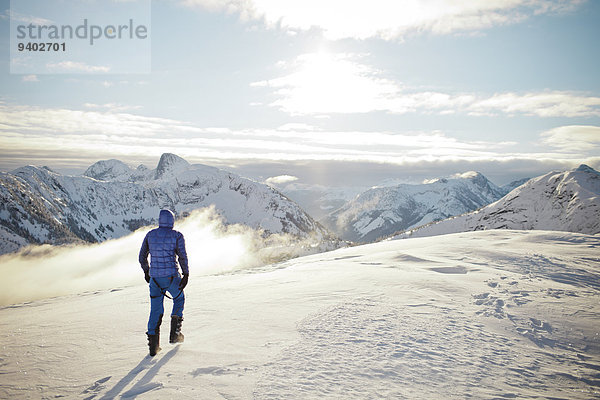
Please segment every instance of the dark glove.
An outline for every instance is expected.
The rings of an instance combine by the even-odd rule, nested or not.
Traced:
[[[145,279],[147,283],[149,283],[151,278],[150,277],[149,272],[150,271],[146,270],[144,272],[145,275]]]
[[[189,274],[184,274],[179,285],[179,290],[183,290],[186,286],[188,282],[189,276]]]

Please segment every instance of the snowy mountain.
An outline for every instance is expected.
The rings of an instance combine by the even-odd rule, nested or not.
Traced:
[[[119,181],[126,182],[133,181],[144,178],[144,173],[148,170],[146,166],[140,165],[137,170],[133,170],[125,163],[119,160],[113,159],[109,160],[104,160],[96,162],[85,171],[83,175],[101,181]]]
[[[418,237],[450,233],[490,229],[510,229],[529,230],[533,229],[565,231],[592,234],[600,234],[600,173],[586,165],[582,165],[576,169],[563,172],[554,172],[532,179],[515,189],[498,201],[479,210],[422,227],[405,233],[401,237],[411,236]]]
[[[36,279],[51,266],[47,257],[28,260],[28,268],[15,268],[2,257],[0,295],[34,293],[53,285],[61,289],[87,280],[88,292],[0,307],[0,399],[238,399],[242,400],[369,399],[559,399],[586,400],[599,398],[600,357],[600,277],[600,236],[558,232],[504,230],[472,232],[427,238],[379,242],[296,259],[256,269],[213,275],[203,272],[199,262],[187,285],[183,327],[186,342],[172,346],[168,342],[168,322],[162,322],[161,352],[149,358],[145,333],[148,314],[148,288],[138,267],[129,263],[106,242],[65,253],[51,265],[59,267],[63,259],[86,258],[99,266],[85,271],[88,263],[76,263],[47,274],[53,279]],[[106,274],[108,285],[103,291],[94,287]],[[123,263],[113,273],[111,261]]]
[[[472,171],[446,179],[439,179],[419,185],[403,184],[390,187],[382,187],[374,188],[362,193],[321,221],[327,227],[344,239],[359,242],[372,241],[399,231],[426,224],[433,221],[440,220],[474,210],[497,200],[507,193],[492,183],[480,173]]]
[[[532,178],[524,178],[514,181],[513,181],[505,185],[501,186],[502,192],[503,190],[506,194],[510,192],[516,188],[524,184]]]
[[[160,208],[170,208],[179,216],[184,216],[193,210],[214,205],[219,214],[230,224],[237,223],[264,230],[266,234],[283,233],[302,238],[313,236],[318,240],[328,238],[329,233],[296,204],[280,193],[266,185],[257,183],[228,172],[204,165],[192,165],[176,155],[167,153],[162,155],[156,169],[149,169],[141,165],[135,170],[119,160],[100,161],[89,167],[82,176],[70,176],[62,175],[44,167],[26,166],[7,173],[0,173],[0,253],[12,252],[28,243],[70,243],[79,241],[94,242],[120,237],[144,226],[155,224]]]

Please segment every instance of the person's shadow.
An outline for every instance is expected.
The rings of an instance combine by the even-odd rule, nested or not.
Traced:
[[[152,380],[163,366],[178,352],[180,346],[176,346],[163,356],[157,360],[146,355],[138,364],[111,389],[100,398],[103,399],[113,399],[119,395],[129,384],[135,380],[138,375],[148,368],[149,365],[154,364],[139,381],[137,381],[133,387],[123,393],[121,397],[129,398],[133,398],[141,394],[162,386],[161,383],[152,382]]]

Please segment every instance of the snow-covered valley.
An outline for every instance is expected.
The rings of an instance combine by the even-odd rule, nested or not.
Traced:
[[[546,231],[490,230],[449,235],[382,242],[294,259],[278,264],[215,273],[205,269],[201,255],[192,259],[192,275],[186,294],[183,330],[186,342],[172,347],[163,336],[162,350],[154,359],[147,356],[145,332],[149,296],[133,250],[131,259],[119,265],[139,277],[136,284],[5,306],[0,311],[0,398],[57,398],[106,399],[110,398],[245,399],[361,399],[374,398],[581,399],[600,398],[600,236]]]

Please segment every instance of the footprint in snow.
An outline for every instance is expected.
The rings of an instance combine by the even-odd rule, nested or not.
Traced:
[[[106,388],[105,387],[104,383],[111,379],[111,376],[107,376],[96,381],[89,387],[82,392],[82,394],[91,394],[93,395],[85,398],[89,400],[90,400],[94,398],[97,394],[99,392]]]

